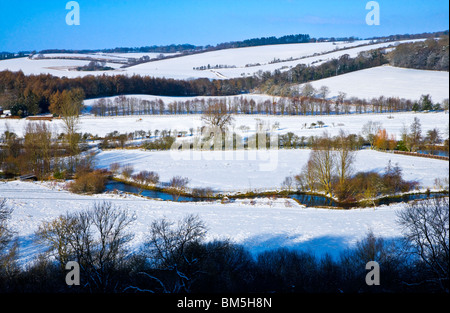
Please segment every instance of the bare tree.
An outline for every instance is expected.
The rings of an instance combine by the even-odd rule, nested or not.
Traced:
[[[225,132],[228,126],[232,123],[234,119],[231,114],[228,113],[225,106],[224,106],[219,103],[215,103],[208,106],[205,110],[203,114],[201,119],[211,128],[220,130],[220,132]]]
[[[189,182],[189,178],[179,176],[175,176],[170,180],[169,185],[173,194],[174,201],[177,201],[178,199],[185,190]]]
[[[328,96],[330,92],[330,91],[329,87],[325,86],[321,86],[319,89],[318,95],[319,95],[321,99],[326,100],[326,99]]]
[[[79,151],[78,144],[81,137],[77,134],[79,122],[79,116],[81,112],[83,97],[84,99],[84,93],[80,90],[74,90],[66,93],[61,102],[59,110],[60,115],[63,122],[69,149],[69,154],[72,156],[77,155]]]
[[[25,126],[24,145],[24,149],[26,160],[26,169],[32,172],[40,179],[45,177],[50,172],[52,155],[51,143],[52,135],[51,129],[47,123],[43,122],[36,123],[34,122],[30,122]]]
[[[281,187],[289,193],[290,193],[293,187],[294,183],[293,177],[289,176],[287,176],[282,183]]]
[[[112,274],[123,265],[127,252],[126,245],[133,237],[132,233],[127,232],[127,228],[134,222],[135,218],[126,211],[115,207],[109,202],[103,202],[101,203],[96,203],[91,211],[87,212],[79,216],[87,222],[81,224],[82,234],[86,234],[86,238],[81,237],[81,240],[77,242],[78,250],[82,252],[78,257],[85,268],[87,279],[94,290],[105,291],[113,286]],[[89,228],[94,227],[94,233],[98,234],[97,238],[93,237],[89,238]],[[84,225],[90,225],[85,232],[83,228]]]
[[[362,130],[362,134],[365,138],[370,144],[371,148],[373,148],[374,141],[377,134],[381,129],[382,125],[378,122],[368,121],[368,122],[364,124]]]
[[[9,219],[10,218],[12,213],[12,209],[8,207],[6,203],[6,199],[1,199],[0,202],[0,252],[4,246],[5,247],[6,243],[11,239],[12,233],[7,224]]]
[[[203,221],[200,220],[198,216],[192,215],[188,215],[176,223],[165,218],[155,220],[150,227],[148,239],[145,244],[146,252],[152,263],[153,267],[165,272],[170,272],[174,274],[175,279],[171,279],[173,276],[162,275],[168,279],[157,279],[155,276],[145,275],[158,281],[164,292],[169,292],[173,293],[182,292],[188,292],[191,284],[196,273],[192,272],[192,268],[198,260],[189,256],[189,248],[197,244],[201,243],[206,234],[206,227]]]
[[[116,175],[119,171],[121,167],[120,163],[116,162],[112,163],[111,163],[109,167],[110,170],[113,175]]]
[[[300,174],[294,176],[296,184],[298,189],[306,191],[315,191],[316,189],[317,184],[317,180],[314,174],[313,167],[313,163],[310,159],[305,166],[303,168]]]
[[[132,176],[133,179],[141,185],[146,186],[152,185],[156,185],[159,181],[159,176],[156,172],[150,171],[146,171],[144,170],[135,175]]]
[[[127,164],[122,167],[121,174],[125,179],[130,179],[132,176],[133,171],[134,173],[134,168],[132,164]]]
[[[9,227],[8,223],[11,217],[13,210],[7,204],[7,199],[0,199],[0,281],[4,277],[10,277],[14,273],[17,268],[16,260],[18,248],[17,242],[13,240],[14,235],[14,231]]]
[[[318,139],[314,145],[309,158],[310,163],[308,168],[316,178],[321,190],[325,191],[326,194],[333,195],[332,184],[333,170],[334,172],[336,161],[336,157],[335,153],[332,148],[332,144],[330,139],[326,133],[323,137]]]
[[[336,141],[337,145],[337,171],[339,178],[339,182],[341,186],[345,185],[346,179],[351,175],[352,171],[352,166],[354,162],[355,158],[356,151],[352,147],[351,142],[347,134],[341,129],[338,136]]]
[[[420,259],[429,271],[430,277],[425,282],[436,284],[439,288],[448,293],[449,291],[449,197],[445,198],[435,198],[409,204],[406,208],[398,212],[398,222],[403,228],[404,237],[407,245],[407,250]]]
[[[55,258],[59,262],[62,269],[63,269],[65,265],[74,255],[73,245],[70,240],[73,233],[76,222],[75,215],[65,214],[58,217],[50,221],[45,221],[41,224],[36,232],[36,239],[38,243],[45,244],[48,248],[47,253]]]
[[[134,237],[126,230],[135,218],[126,211],[115,207],[109,202],[96,203],[92,209],[76,213],[62,215],[51,221],[42,223],[36,233],[38,241],[48,246],[48,252],[54,255],[63,269],[67,261],[74,260],[80,264],[81,274],[86,286],[93,291],[103,291],[114,290],[116,281],[113,276],[124,263],[127,251],[125,246]]]
[[[315,88],[313,87],[311,83],[307,83],[303,85],[302,89],[300,94],[305,97],[313,97],[316,93],[317,92]]]

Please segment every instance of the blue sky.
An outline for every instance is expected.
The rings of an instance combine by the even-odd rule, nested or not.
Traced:
[[[449,5],[447,0],[416,1],[412,0],[378,0],[380,7],[380,26],[368,26],[364,20],[369,12],[365,7],[368,0],[318,0],[314,1],[296,0],[118,0],[111,1],[93,0],[78,0],[80,7],[80,25],[66,25],[66,16],[69,12],[65,7],[68,0],[49,0],[45,1],[27,0],[16,1],[0,0],[0,51],[18,51],[52,49],[96,49],[120,47],[133,47],[189,43],[197,45],[204,45],[252,38],[305,33],[315,37],[336,37],[355,36],[363,38],[393,34],[418,33],[445,30],[449,28]]]

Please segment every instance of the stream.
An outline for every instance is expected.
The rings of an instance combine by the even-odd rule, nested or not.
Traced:
[[[110,180],[106,185],[105,191],[111,192],[116,190],[128,193],[137,194],[151,198],[161,199],[167,201],[191,202],[212,201],[218,200],[215,198],[198,198],[190,196],[180,196],[175,200],[174,195],[164,191],[143,189],[123,182]],[[344,205],[324,196],[297,193],[288,195],[291,198],[296,200],[307,207],[330,207],[343,208],[355,207],[355,205]],[[447,196],[448,194],[444,192],[440,192],[436,193],[430,193],[410,194],[398,196],[385,197],[377,200],[377,205],[388,205],[392,203],[407,202],[415,200],[419,200],[436,197]],[[234,200],[233,196],[228,196],[228,197],[232,203]],[[263,197],[265,196],[256,196],[253,198]]]

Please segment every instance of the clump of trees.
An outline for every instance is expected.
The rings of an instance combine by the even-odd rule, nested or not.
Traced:
[[[420,41],[411,43],[406,43],[398,45],[393,51],[388,54],[388,56],[391,65],[401,67],[420,69],[432,70],[449,71],[449,34],[441,36],[440,39],[430,38],[424,41]]]
[[[406,209],[398,212],[398,221],[403,229],[404,238],[408,251],[419,260],[422,267],[423,272],[428,278],[422,277],[423,282],[427,281],[444,291],[449,292],[449,207],[448,198],[438,198],[433,200],[414,202],[408,205]]]
[[[17,255],[11,252],[14,245],[18,245],[8,225],[11,210],[5,200],[0,203],[0,292],[89,293],[228,293],[233,292],[258,293],[399,293],[449,293],[448,267],[449,259],[448,198],[435,198],[409,204],[398,212],[396,222],[402,227],[403,237],[399,240],[390,240],[379,237],[371,230],[352,247],[333,257],[328,254],[318,256],[311,252],[281,248],[252,255],[248,249],[229,240],[206,241],[208,227],[198,216],[188,215],[178,220],[157,217],[149,225],[142,249],[131,251],[128,246],[133,238],[132,229],[137,220],[135,214],[106,202],[95,203],[92,207],[73,213],[67,213],[41,224],[36,232],[37,243],[48,249],[26,268],[17,266]],[[376,261],[380,267],[381,285],[369,286],[364,282],[367,274],[366,265],[370,261]],[[68,261],[76,261],[80,267],[80,285],[68,286],[64,278],[68,272],[65,268]]]
[[[295,87],[289,88],[283,93],[272,92],[271,94],[281,96],[270,100],[256,100],[242,96],[225,99],[221,98],[195,98],[187,100],[173,101],[166,103],[161,99],[147,100],[122,95],[111,99],[102,98],[94,101],[90,108],[90,112],[97,116],[159,115],[176,114],[206,114],[217,105],[221,112],[229,114],[256,114],[279,115],[322,115],[360,113],[377,113],[433,110],[433,111],[448,110],[448,99],[441,103],[432,101],[431,96],[423,95],[420,99],[414,100],[392,97],[386,97],[382,96],[369,99],[362,99],[355,97],[349,97],[344,93],[339,93],[337,99],[328,99],[329,89],[326,85],[316,89],[310,83],[306,83],[301,88]]]
[[[428,149],[433,152],[436,150],[444,150],[448,151],[448,138],[444,140],[441,133],[438,128],[436,128],[429,130],[424,135],[422,132],[421,120],[415,117],[409,128],[403,127],[401,135],[401,139],[398,143],[398,150],[405,151],[415,152],[421,149]]]
[[[424,135],[422,132],[422,126],[419,118],[415,117],[409,127],[405,125],[403,126],[399,140],[392,134],[389,135],[386,130],[380,122],[369,121],[365,124],[364,124],[361,132],[366,142],[373,148],[380,150],[394,150],[414,152],[422,149],[425,150],[429,150],[433,153],[437,150],[441,150],[448,151],[448,138],[444,140],[441,131],[437,128],[430,129]]]
[[[91,61],[86,65],[75,68],[78,70],[76,71],[102,71],[113,70],[114,68],[107,66],[105,61]]]
[[[295,35],[290,35],[279,37],[265,37],[249,39],[241,41],[231,42],[218,44],[214,49],[223,49],[236,48],[256,46],[271,45],[285,44],[300,43],[305,43],[310,42],[311,38],[308,34],[297,34]]]
[[[384,173],[370,172],[358,172],[347,180],[348,189],[346,191],[345,197],[354,201],[363,201],[368,203],[375,204],[375,198],[382,195],[393,195],[413,190],[419,187],[419,183],[416,181],[405,181],[402,176],[402,169],[397,165],[399,164],[392,165],[390,159],[385,169]],[[342,194],[338,193],[338,198],[342,198]]]
[[[63,171],[70,175],[74,173],[79,161],[82,157],[79,154],[83,148],[81,144],[82,140],[88,140],[79,131],[79,117],[82,106],[83,94],[81,90],[72,90],[54,94],[51,101],[51,109],[54,114],[60,116],[63,123],[63,133],[59,134],[55,133],[50,124],[42,121],[31,121],[26,124],[24,137],[21,138],[8,129],[1,135],[1,140],[4,144],[0,149],[0,154],[1,168],[5,176],[10,177],[26,174],[33,174],[39,179],[45,179],[52,178],[53,173],[59,177]]]
[[[141,147],[147,150],[167,150],[171,149],[175,141],[175,137],[169,136],[168,135],[156,139],[154,140],[143,143]]]
[[[418,187],[418,183],[413,181],[405,181],[402,177],[402,173],[401,168],[397,165],[393,166],[390,160],[383,174],[372,172],[356,172],[354,166],[354,162],[357,151],[350,136],[342,131],[335,138],[331,138],[326,132],[322,137],[316,139],[313,145],[308,161],[299,174],[294,176],[293,180],[299,191],[308,192],[321,192],[331,197],[335,197],[341,202],[355,202],[363,200],[372,200],[378,196],[385,194],[390,195],[401,192],[406,192]]]
[[[337,192],[339,200],[345,200],[346,191],[349,187],[347,181],[352,173],[354,160],[356,151],[352,146],[350,138],[347,134],[342,131],[336,138],[330,138],[328,134],[324,133],[322,137],[316,139],[314,143],[307,163],[300,174],[295,176],[295,180],[300,190],[318,191],[322,191],[326,194],[333,197]]]
[[[214,103],[216,104],[209,105],[206,109],[201,118],[202,121],[213,131],[218,131],[222,133],[226,131],[228,126],[232,123],[234,119],[232,115],[228,113],[226,106],[222,105],[219,103]]]
[[[168,184],[169,189],[168,190],[172,195],[174,201],[177,201],[181,195],[185,193],[187,190],[187,186],[189,183],[189,178],[180,176],[175,176],[173,177],[172,177]]]
[[[95,137],[102,140],[99,145],[100,148],[105,149],[115,149],[117,148],[122,149],[126,147],[138,147],[150,150],[167,150],[171,148],[177,134],[177,130],[155,130],[153,139],[151,136],[152,131],[137,130],[133,132],[128,132],[122,133],[115,131],[108,133],[102,138]],[[93,135],[88,134],[90,138]]]
[[[0,105],[5,109],[10,109],[13,115],[22,117],[42,113],[47,113],[51,104],[53,95],[59,92],[81,89],[84,94],[84,98],[96,98],[127,94],[148,94],[173,96],[220,95],[225,94],[225,91],[219,91],[213,83],[206,79],[200,79],[193,81],[188,81],[138,76],[128,77],[124,75],[117,75],[111,76],[107,75],[99,76],[89,75],[85,77],[71,78],[60,78],[49,75],[42,74],[38,75],[26,75],[22,72],[0,71]]]
[[[103,149],[120,148],[124,148],[126,144],[130,137],[129,135],[125,133],[121,134],[117,131],[116,131],[109,133],[104,136],[102,141],[99,147]]]
[[[110,173],[106,170],[95,169],[94,162],[94,155],[91,154],[84,157],[78,161],[75,172],[73,176],[74,180],[67,184],[67,189],[74,193],[93,194],[100,193],[104,191]]]
[[[126,245],[130,242],[133,237],[128,228],[135,221],[135,217],[127,211],[113,206],[110,202],[95,203],[92,209],[74,213],[68,213],[48,222],[43,222],[36,233],[37,241],[48,247],[47,255],[53,255],[62,268],[70,261],[76,261],[80,267],[84,288],[91,292],[113,292],[116,287],[115,283],[125,265],[125,257],[127,253]]]
[[[374,138],[373,145],[376,149],[381,150],[393,150],[397,148],[397,142],[394,135],[392,133],[389,137],[389,135],[385,129],[380,129]]]
[[[108,173],[102,170],[95,170],[93,171],[76,173],[74,180],[67,185],[67,187],[70,191],[75,193],[92,194],[100,193],[104,191],[107,181]]]
[[[20,137],[10,130],[6,130],[2,135],[0,140],[4,143],[0,149],[0,167],[5,177],[13,177],[25,174],[33,174],[39,179],[50,179],[64,172],[69,176],[73,174],[78,163],[81,161],[82,157],[76,154],[80,151],[79,143],[74,140],[80,140],[81,136],[72,134],[72,142],[67,141],[67,134],[56,135],[50,124],[40,121],[26,124],[24,136]]]
[[[132,176],[132,179],[138,183],[139,185],[147,187],[150,186],[155,186],[159,181],[159,176],[156,172],[143,170],[136,174]]]

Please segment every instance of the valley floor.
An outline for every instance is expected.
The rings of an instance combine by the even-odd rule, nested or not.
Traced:
[[[218,202],[185,203],[151,200],[129,195],[102,194],[89,196],[73,194],[63,190],[59,184],[11,181],[0,183],[0,198],[6,198],[8,206],[14,209],[10,225],[17,233],[20,245],[19,262],[24,265],[31,261],[45,248],[34,242],[34,233],[43,221],[49,221],[67,212],[74,212],[90,208],[97,202],[110,201],[116,206],[127,210],[138,218],[129,230],[135,235],[130,248],[136,251],[141,248],[151,223],[155,219],[165,217],[175,222],[188,214],[198,215],[205,223],[208,228],[206,240],[229,239],[248,248],[253,253],[283,247],[313,252],[317,255],[328,253],[335,256],[365,237],[368,231],[372,230],[375,235],[383,237],[387,240],[401,237],[401,230],[396,221],[396,212],[405,207],[404,203],[376,207],[347,210],[334,210],[303,207],[292,200],[280,199],[259,199],[254,203],[244,199],[228,204]]]
[[[109,169],[110,164],[117,162],[122,165],[132,165],[135,173],[145,170],[157,172],[160,176],[160,182],[167,182],[174,176],[186,177],[190,179],[189,187],[209,187],[217,191],[232,192],[263,191],[280,189],[283,181],[287,176],[294,176],[299,174],[308,161],[311,149],[282,149],[278,150],[236,151],[165,151],[124,150],[114,150],[102,151],[97,154],[95,163],[98,168]],[[417,180],[422,189],[434,189],[435,179],[448,178],[449,165],[448,161],[382,152],[367,149],[357,151],[353,168],[354,172],[363,171],[374,171],[383,174],[390,159],[392,165],[398,164],[401,168],[404,180]]]

